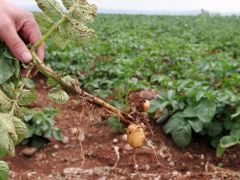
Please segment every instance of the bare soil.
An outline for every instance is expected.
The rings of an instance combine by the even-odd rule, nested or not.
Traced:
[[[64,105],[57,105],[51,102],[47,98],[47,89],[44,78],[36,79],[38,95],[38,101],[31,106],[36,107],[42,107],[51,106],[61,109],[61,113],[56,117],[57,126],[61,128],[65,137],[69,138],[69,142],[62,143],[54,140],[43,148],[30,156],[21,155],[22,148],[27,148],[22,146],[17,147],[17,153],[16,157],[6,158],[11,168],[10,179],[24,180],[31,179],[51,180],[66,179],[138,179],[221,179],[240,179],[240,174],[239,170],[240,166],[239,152],[238,147],[234,147],[226,152],[222,159],[215,158],[215,150],[209,147],[208,143],[202,137],[195,137],[189,148],[181,149],[174,145],[170,137],[164,134],[161,127],[150,123],[151,128],[154,132],[153,136],[147,127],[148,140],[145,146],[134,151],[127,143],[125,139],[122,135],[118,134],[107,125],[106,120],[109,114],[103,109],[77,99],[78,98],[72,94],[69,102]],[[141,106],[143,99],[140,92],[133,92],[129,98],[131,108],[136,109]],[[116,165],[118,153],[120,158]]]

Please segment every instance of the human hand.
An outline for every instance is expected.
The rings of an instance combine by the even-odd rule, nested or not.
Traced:
[[[32,56],[25,43],[29,44],[27,43],[33,44],[42,37],[41,33],[39,29],[38,25],[35,20],[33,14],[19,8],[12,4],[7,1],[9,0],[0,0],[0,39],[4,40],[7,45],[8,46],[15,57],[24,63],[28,63],[32,58]],[[37,50],[37,54],[39,58],[43,60],[44,58],[44,45],[41,45]]]

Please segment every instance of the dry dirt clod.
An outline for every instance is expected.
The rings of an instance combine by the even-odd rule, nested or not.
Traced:
[[[144,99],[149,100],[154,99],[155,95],[154,91],[148,90],[144,90],[140,92],[140,97]]]
[[[52,153],[52,156],[55,157],[57,156],[57,153]]]
[[[64,136],[62,140],[62,143],[67,144],[70,142],[69,138],[66,136]]]
[[[123,134],[125,135],[122,135],[122,140],[126,142],[127,142],[127,134]]]
[[[175,177],[179,175],[179,172],[177,171],[173,171],[172,174],[173,177]]]
[[[15,173],[17,172],[15,172],[11,170],[10,169],[9,176],[11,178],[17,179],[16,178],[17,174]]]
[[[78,133],[79,133],[77,138],[79,142],[83,142],[85,139],[85,132],[83,128],[80,128]]]
[[[24,148],[20,153],[22,155],[31,156],[35,155],[34,154],[37,150],[37,148],[31,147],[26,147],[28,148]]]
[[[118,139],[116,138],[113,139],[113,144],[117,144],[118,143]]]
[[[128,151],[132,151],[134,149],[128,144],[127,143],[124,147],[124,150]]]
[[[169,164],[169,165],[173,167],[175,164],[175,162],[174,161],[170,161]]]
[[[37,154],[35,160],[37,161],[41,161],[47,157],[46,154],[42,153],[38,153],[40,154]]]
[[[151,165],[147,164],[145,166],[146,171],[149,171],[151,167],[149,166]]]
[[[92,133],[87,133],[86,136],[88,138],[90,138],[94,136]]]
[[[26,174],[28,175],[26,176],[30,177],[37,174],[37,172],[35,171],[33,171]]]
[[[54,149],[59,149],[59,145],[57,144],[55,144],[54,147]]]
[[[72,135],[76,135],[78,133],[78,129],[76,128],[70,128],[70,132]]]
[[[187,171],[186,174],[186,176],[191,176],[191,172],[189,171]]]

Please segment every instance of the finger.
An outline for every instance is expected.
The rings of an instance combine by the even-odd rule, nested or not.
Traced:
[[[28,49],[25,44],[19,36],[14,27],[15,26],[8,26],[10,27],[6,28],[0,32],[0,35],[1,37],[5,42],[10,49],[14,56],[18,59],[24,63],[28,63],[32,58],[30,51]]]
[[[24,23],[22,28],[20,32],[24,40],[32,44],[32,45],[40,39],[42,38],[42,36],[38,26],[35,20],[32,18],[33,19],[29,19]],[[36,52],[39,58],[42,60],[44,59],[44,45],[42,44],[43,45],[39,46]]]

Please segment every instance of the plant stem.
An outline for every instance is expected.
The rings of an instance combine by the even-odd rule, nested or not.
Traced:
[[[94,96],[86,92],[81,89],[78,82],[72,84],[63,80],[62,76],[54,71],[48,67],[40,60],[35,51],[36,50],[32,48],[31,51],[34,61],[33,61],[36,66],[37,69],[46,76],[46,77],[51,78],[63,86],[63,87],[76,93],[81,97],[86,99],[92,103],[96,104],[107,109],[109,112],[113,113],[119,117],[123,122],[127,124],[132,124],[130,123],[134,122],[134,118],[128,114],[118,109],[107,103],[101,99]]]
[[[25,84],[23,83],[18,90],[17,95],[16,93],[16,98],[13,102],[13,104],[10,112],[13,116],[14,114],[14,112],[18,104],[19,99],[24,88]],[[30,75],[32,71],[34,66],[32,65],[28,70],[26,75],[27,79]]]
[[[67,19],[67,15],[63,15],[61,19],[49,29],[47,33],[44,34],[42,38],[37,41],[33,46],[32,48],[36,49],[48,39],[51,35],[58,27],[60,25],[66,21]]]

